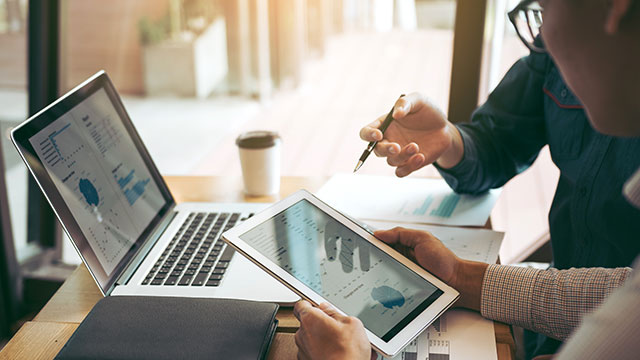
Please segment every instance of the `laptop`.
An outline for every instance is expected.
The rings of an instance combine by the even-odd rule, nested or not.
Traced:
[[[12,140],[88,269],[104,295],[139,295],[230,298],[293,304],[299,297],[222,241],[221,234],[264,208],[267,204],[231,203],[176,203],[131,121],[114,86],[104,71],[100,71],[71,91],[14,129],[11,134]],[[168,137],[167,146],[172,143]]]

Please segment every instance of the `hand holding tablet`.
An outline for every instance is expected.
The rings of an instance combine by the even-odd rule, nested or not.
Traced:
[[[385,356],[393,356],[421,332],[457,299],[459,293],[348,219],[307,192],[303,190],[294,194],[225,233],[223,238],[239,251],[304,298],[317,305],[324,302],[330,303],[342,314],[356,317],[362,321],[371,344]]]

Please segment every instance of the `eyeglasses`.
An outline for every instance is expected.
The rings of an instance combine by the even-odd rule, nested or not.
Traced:
[[[540,29],[543,22],[543,9],[539,2],[535,0],[523,0],[511,11],[508,14],[510,20],[514,26],[519,37],[523,42],[532,52],[545,53],[546,51],[543,47],[536,44],[535,41],[536,37],[540,34]]]

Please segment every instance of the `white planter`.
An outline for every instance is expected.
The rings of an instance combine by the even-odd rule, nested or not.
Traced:
[[[228,70],[225,20],[221,18],[216,20],[199,36],[192,41],[179,41],[175,40],[167,41],[158,44],[145,46],[143,50],[143,60],[145,89],[147,96],[155,96],[174,95],[188,97],[206,98],[225,79]]]

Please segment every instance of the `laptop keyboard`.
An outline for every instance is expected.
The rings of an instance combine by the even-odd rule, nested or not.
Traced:
[[[201,213],[190,213],[143,281],[141,285],[190,286],[219,286],[235,251],[220,239],[220,234],[236,225],[240,217],[239,213]]]

